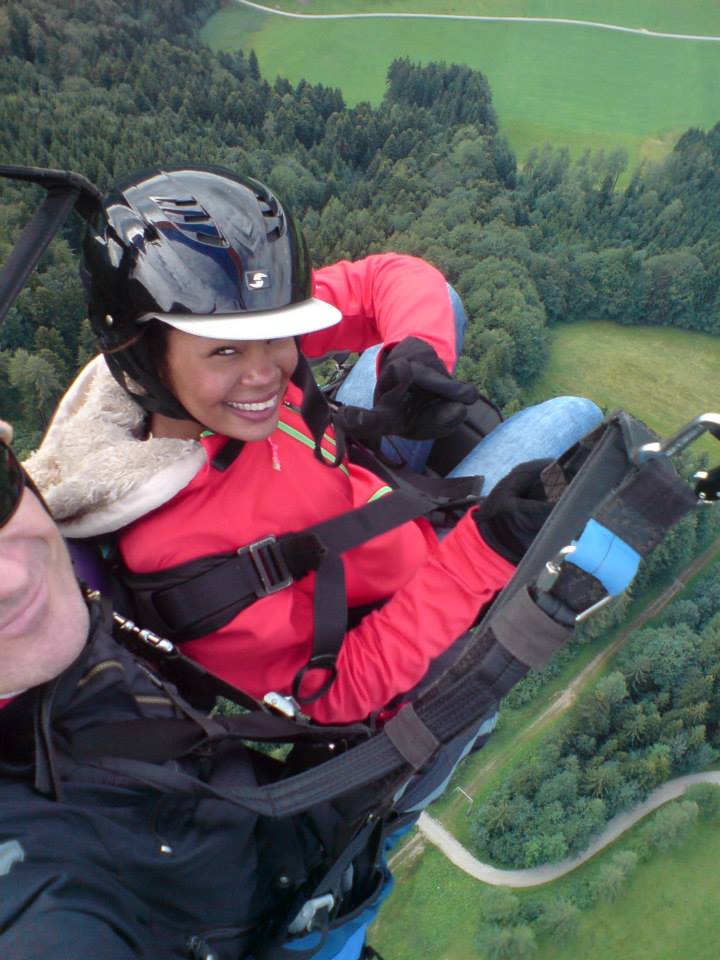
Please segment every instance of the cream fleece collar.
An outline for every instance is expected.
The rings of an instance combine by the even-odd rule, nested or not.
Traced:
[[[144,429],[144,412],[115,381],[102,357],[97,357],[82,370],[61,401],[40,448],[30,456],[24,465],[41,491],[63,534],[67,537],[84,538],[116,531],[165,503],[190,482],[207,459],[202,445],[195,441],[158,438],[140,439]]]

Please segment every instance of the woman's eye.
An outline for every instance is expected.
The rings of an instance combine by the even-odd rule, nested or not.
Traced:
[[[218,356],[231,356],[237,354],[238,352],[237,348],[229,346],[224,346],[226,347],[221,347],[215,350],[213,355]]]

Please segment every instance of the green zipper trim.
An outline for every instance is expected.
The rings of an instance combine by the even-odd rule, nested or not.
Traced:
[[[369,503],[374,501],[388,494],[393,492],[393,488],[387,485],[384,485],[377,490],[368,500]]]
[[[294,428],[279,420],[278,428],[287,435],[299,441],[309,448],[314,450],[316,446],[313,440]],[[321,447],[321,454],[328,462],[333,462],[335,458],[332,454]],[[349,472],[343,464],[339,464],[339,469],[349,477]],[[325,433],[324,438],[335,446],[335,441]]]

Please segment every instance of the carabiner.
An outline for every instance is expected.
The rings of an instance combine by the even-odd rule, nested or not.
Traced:
[[[661,456],[671,456],[682,450],[705,433],[710,432],[716,439],[720,439],[720,414],[712,413],[706,413],[696,417],[664,441],[655,441],[644,444],[632,451],[632,461],[639,465],[654,457]]]

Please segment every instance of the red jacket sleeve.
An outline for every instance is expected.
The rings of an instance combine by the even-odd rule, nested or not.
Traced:
[[[337,678],[327,694],[306,708],[315,720],[326,723],[352,722],[363,718],[386,705],[399,692],[410,690],[422,679],[431,661],[442,653],[472,625],[481,609],[510,579],[515,567],[484,544],[470,515],[466,514],[409,581],[379,610],[369,615],[354,629],[347,633],[337,661]]]
[[[305,335],[301,339],[302,351],[313,358],[335,351],[360,351],[379,342],[392,346],[409,336],[415,336],[430,344],[451,370],[456,358],[454,318],[445,279],[437,269],[422,259],[405,255],[389,253],[373,255],[355,262],[344,261],[316,270],[313,275],[315,296],[336,306],[344,316],[341,322],[333,327]]]

